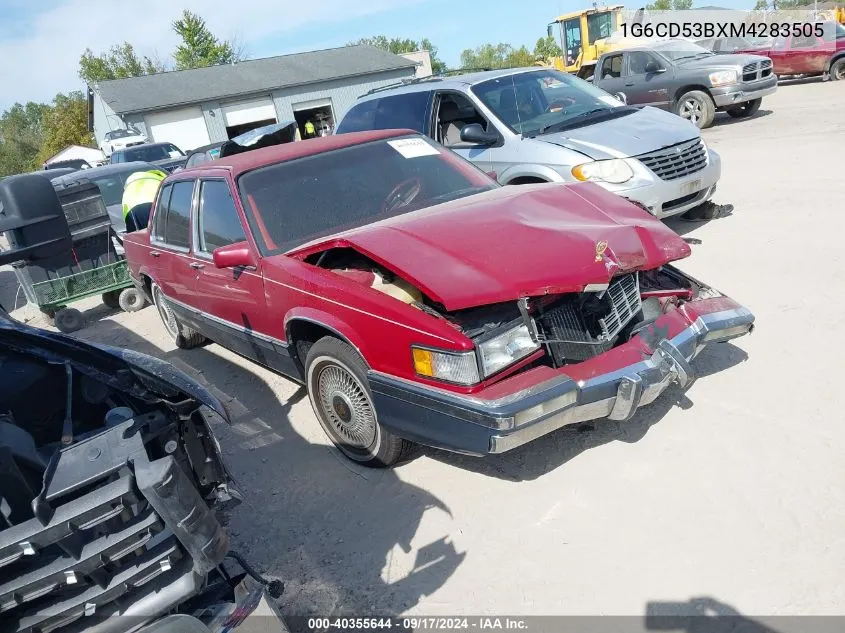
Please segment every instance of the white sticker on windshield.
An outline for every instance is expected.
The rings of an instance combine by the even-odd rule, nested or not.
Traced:
[[[618,99],[612,96],[608,95],[602,95],[597,98],[601,101],[609,105],[614,106],[618,106],[623,103]]]
[[[419,138],[412,138],[410,139],[403,139],[388,141],[388,144],[401,154],[405,158],[412,158],[429,155],[435,155],[439,154],[439,150],[424,140]]]

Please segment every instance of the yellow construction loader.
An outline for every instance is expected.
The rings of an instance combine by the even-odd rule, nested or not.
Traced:
[[[538,65],[553,67],[586,79],[590,78],[593,74],[596,61],[603,53],[643,42],[642,38],[635,40],[629,37],[622,37],[623,5],[603,6],[594,5],[595,8],[571,12],[557,17],[547,28],[548,36],[559,42],[563,56],[537,61]]]

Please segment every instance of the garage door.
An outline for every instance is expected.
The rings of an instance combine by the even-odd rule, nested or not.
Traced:
[[[233,127],[260,121],[271,120],[276,121],[276,111],[272,99],[268,97],[266,98],[255,99],[226,104],[222,108],[226,127]]]
[[[207,127],[201,109],[197,107],[170,110],[158,113],[150,114],[145,117],[147,129],[152,136],[153,140],[157,142],[171,142],[184,151],[190,150],[210,143]]]

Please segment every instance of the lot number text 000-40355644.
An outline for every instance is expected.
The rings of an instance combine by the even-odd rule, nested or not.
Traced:
[[[622,37],[643,38],[684,38],[689,39],[732,38],[760,38],[795,37],[822,37],[824,33],[824,25],[820,22],[767,23],[763,22],[753,23],[681,22],[662,22],[657,24],[621,23]]]

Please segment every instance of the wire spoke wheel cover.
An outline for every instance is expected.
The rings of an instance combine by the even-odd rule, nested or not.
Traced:
[[[153,291],[154,301],[155,305],[167,332],[174,340],[178,337],[179,333],[178,325],[175,316],[158,286],[154,286]]]
[[[321,363],[316,377],[317,399],[324,419],[340,442],[348,448],[362,450],[368,449],[376,441],[377,431],[377,421],[372,404],[366,391],[354,374],[336,361]]]

